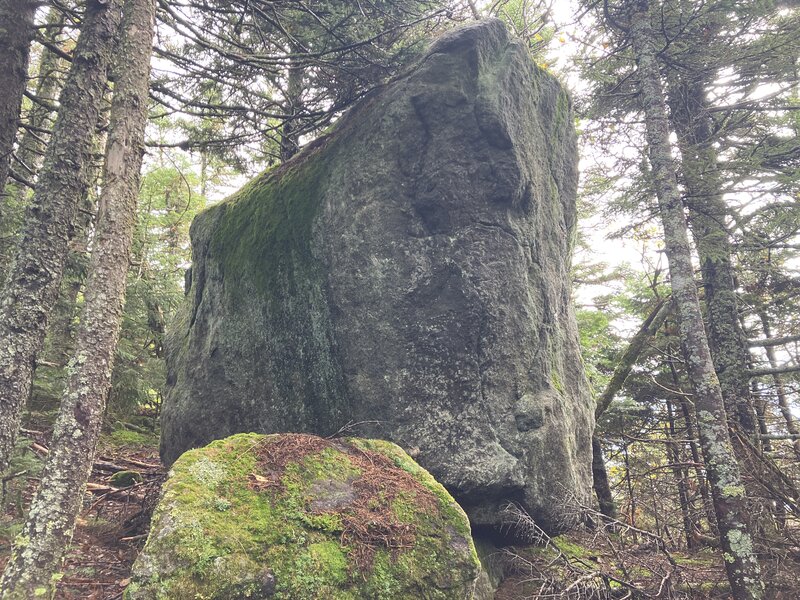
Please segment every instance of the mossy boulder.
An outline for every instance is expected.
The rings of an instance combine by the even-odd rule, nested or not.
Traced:
[[[490,19],[444,34],[405,75],[377,90],[337,122],[333,130],[287,162],[255,179],[232,197],[197,216],[191,228],[193,260],[187,299],[169,333],[167,392],[162,415],[161,456],[168,465],[184,451],[239,432],[307,432],[325,436],[356,422],[355,435],[391,440],[407,450],[451,492],[476,526],[502,526],[502,507],[510,501],[520,504],[548,531],[563,528],[575,511],[564,506],[591,501],[591,436],[594,408],[583,370],[570,294],[569,262],[576,221],[577,152],[570,98],[556,78],[534,65],[525,44],[511,39],[501,21]]]
[[[128,470],[123,470],[115,473],[109,478],[109,483],[112,487],[119,488],[124,488],[132,486],[143,481],[142,475],[138,471]]]
[[[239,434],[186,453],[173,466],[154,516],[148,540],[133,569],[132,581],[124,596],[129,600],[232,600],[240,598],[285,600],[436,599],[471,599],[480,568],[466,515],[441,485],[397,446],[389,442],[351,438],[330,440],[303,434],[264,435]]]

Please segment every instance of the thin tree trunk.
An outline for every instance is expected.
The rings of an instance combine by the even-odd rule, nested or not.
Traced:
[[[300,139],[300,130],[299,116],[302,112],[302,98],[305,68],[291,60],[288,68],[286,97],[287,101],[286,108],[287,117],[281,129],[280,144],[280,157],[283,162],[287,161],[299,151]],[[303,49],[298,47],[293,47],[292,52],[299,52]]]
[[[629,499],[629,505],[628,524],[633,528],[631,532],[634,543],[638,543],[638,534],[636,530],[636,516],[637,506],[634,493],[631,474],[628,446],[624,444],[623,449],[623,456],[625,468],[625,478]]]
[[[593,452],[592,463],[593,487],[598,500],[599,509],[602,514],[612,519],[617,519],[617,509],[613,497],[605,464],[601,442],[596,436],[592,436],[592,448]]]
[[[664,232],[664,237],[673,294],[679,319],[681,339],[698,419],[698,428],[712,495],[731,592],[735,600],[763,599],[764,589],[746,518],[745,491],[730,439],[723,396],[710,353],[695,283],[687,228],[673,161],[669,125],[654,41],[656,37],[651,24],[647,0],[634,0],[630,5],[630,32],[637,69],[640,99],[644,113],[649,154]]]
[[[679,400],[682,415],[684,420],[686,437],[689,440],[688,445],[694,466],[695,475],[702,500],[705,514],[709,525],[709,529],[714,535],[718,535],[718,529],[716,523],[716,517],[714,511],[713,503],[710,497],[708,486],[703,470],[703,465],[698,446],[695,441],[696,437],[695,427],[689,403],[685,396],[681,396]],[[673,362],[670,359],[669,364],[673,385],[676,389],[680,389],[680,378]]]
[[[45,588],[50,595],[54,590],[53,574],[59,569],[71,537],[93,460],[109,388],[123,310],[126,278],[135,222],[146,123],[150,65],[155,18],[155,0],[126,0],[123,34],[115,65],[115,85],[97,232],[92,250],[83,316],[78,336],[73,371],[68,380],[44,473],[25,525],[0,582],[3,600],[33,598],[35,590]]]
[[[27,181],[35,182],[46,147],[47,134],[40,131],[51,129],[55,115],[54,107],[57,101],[60,90],[64,82],[63,72],[65,60],[46,47],[42,47],[38,67],[37,82],[34,94],[42,102],[32,102],[24,123],[30,127],[21,134],[16,163]],[[49,12],[46,21],[47,29],[42,33],[48,42],[55,44],[63,29],[64,21],[64,12],[54,6]],[[17,200],[20,204],[27,194],[28,188],[21,184],[17,191]]]
[[[50,130],[55,116],[53,109],[64,78],[59,75],[62,59],[46,48],[42,48],[38,68],[38,78],[34,95],[44,101],[40,103],[34,101],[25,116],[23,123],[29,128],[23,128],[14,160],[15,170],[28,182],[34,182],[45,148],[45,140],[48,136],[42,130]],[[3,288],[22,226],[23,216],[30,190],[27,186],[17,181],[9,180],[4,198],[0,193],[0,291]],[[55,42],[63,27],[63,12],[56,8],[51,8],[46,21],[47,29],[43,34],[49,41]]]
[[[657,332],[665,321],[670,309],[670,301],[660,300],[647,317],[629,343],[624,352],[618,361],[609,383],[597,401],[594,418],[598,419],[610,405],[612,401],[623,385],[644,349],[646,344]]]
[[[652,310],[630,342],[618,361],[613,374],[607,386],[597,401],[595,413],[596,420],[605,412],[623,385],[642,353],[648,340],[655,335],[664,322],[669,311],[669,302],[661,299]],[[593,458],[592,459],[593,487],[598,500],[600,512],[610,518],[616,518],[617,512],[611,492],[601,444],[594,435],[592,441]]]
[[[777,373],[772,376],[776,391],[776,395],[780,411],[784,419],[788,433],[792,435],[800,435],[800,428],[797,423],[792,414],[782,376]],[[769,318],[763,310],[758,313],[762,326],[765,339],[772,338]],[[772,369],[777,369],[779,365],[774,347],[770,345],[766,345],[765,350],[769,362]],[[800,438],[794,441],[793,448],[796,455],[800,458]],[[764,430],[764,434],[769,433]]]
[[[765,452],[771,452],[771,445],[770,440],[763,437],[769,433],[767,425],[767,413],[766,400],[759,396],[758,384],[755,380],[751,382],[751,391],[754,402],[754,406],[756,413],[758,428],[761,444],[761,449]]]
[[[9,278],[0,298],[0,421],[0,471],[5,470],[18,432],[22,409],[30,393],[34,362],[43,342],[49,314],[57,298],[66,255],[68,237],[76,206],[84,187],[84,169],[92,148],[92,139],[99,112],[120,19],[120,0],[90,0],[87,4],[84,20],[70,72],[60,98],[60,108],[32,202],[26,211],[25,228]]]
[[[22,100],[27,84],[28,65],[30,53],[30,47],[34,32],[34,17],[38,3],[32,0],[0,0],[0,196],[2,196],[9,173],[12,154],[17,131]]]
[[[687,486],[688,470],[681,467],[681,454],[678,445],[675,441],[677,436],[672,401],[668,398],[666,402],[667,412],[667,437],[669,441],[665,446],[668,462],[673,465],[672,470],[678,492],[679,502],[687,548],[692,549],[695,545],[695,525],[691,517],[691,508]]]

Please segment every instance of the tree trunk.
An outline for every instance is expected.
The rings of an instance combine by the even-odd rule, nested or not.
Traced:
[[[630,341],[626,349],[618,361],[611,379],[603,392],[597,400],[595,415],[596,421],[605,412],[623,385],[651,337],[655,335],[666,319],[670,305],[669,301],[660,300],[642,324],[639,330]],[[598,501],[600,512],[610,518],[616,518],[617,514],[610,488],[601,444],[594,435],[592,441],[593,456],[592,461],[593,485]]]
[[[668,90],[672,121],[675,126],[681,158],[681,171],[687,192],[686,199],[689,221],[700,263],[707,314],[709,344],[728,413],[749,436],[757,432],[757,423],[749,386],[749,354],[746,337],[740,323],[729,233],[726,224],[728,209],[721,194],[722,184],[720,177],[712,127],[705,97],[705,87],[702,79],[690,75],[672,76]]]
[[[688,469],[681,466],[681,452],[676,441],[677,435],[672,401],[668,397],[666,401],[667,413],[667,423],[666,432],[668,441],[665,447],[668,463],[673,464],[672,469],[678,493],[680,507],[687,548],[692,549],[695,545],[695,535],[696,527],[691,515],[691,505],[687,486],[688,476]]]
[[[126,0],[123,35],[116,60],[115,85],[97,229],[90,261],[83,314],[79,331],[73,370],[68,380],[45,469],[27,521],[0,583],[3,600],[35,597],[35,591],[45,588],[51,595],[54,587],[53,575],[59,568],[72,534],[93,460],[108,393],[123,309],[126,277],[134,229],[146,123],[150,65],[155,19],[155,0]]]
[[[102,159],[92,159],[85,167],[85,187],[71,228],[68,246],[68,251],[58,298],[49,318],[43,354],[45,360],[60,369],[66,366],[75,349],[75,321],[78,314],[77,299],[85,283],[89,259],[89,247],[93,237],[97,207],[97,191],[103,172]],[[103,131],[107,131],[110,105],[110,94],[105,95],[97,127]],[[94,137],[93,154],[102,156],[103,148],[107,141],[105,133],[100,133]]]
[[[665,321],[670,309],[670,301],[660,300],[647,317],[629,343],[624,352],[618,361],[609,383],[597,401],[594,418],[598,419],[607,409],[623,385],[644,349],[646,344],[658,331]]]
[[[790,435],[800,435],[800,429],[792,413],[782,376],[776,372],[772,377],[780,410],[785,422],[787,430]],[[762,326],[765,339],[772,338],[769,318],[763,310],[758,313]],[[765,349],[771,369],[777,369],[779,365],[774,346],[766,345]],[[795,439],[793,446],[795,454],[800,458],[800,439]]]
[[[68,237],[76,206],[84,187],[84,167],[89,159],[94,131],[99,112],[120,19],[120,0],[90,0],[87,4],[84,20],[70,72],[60,98],[60,108],[32,202],[26,211],[25,228],[9,278],[0,298],[0,342],[4,350],[0,354],[0,472],[6,468],[19,426],[22,409],[30,393],[34,362],[43,342],[49,314],[57,298],[66,255]]]
[[[8,176],[17,131],[22,99],[26,88],[30,47],[34,32],[34,17],[38,3],[31,0],[0,0],[0,76],[0,196],[2,196]]]
[[[286,107],[286,120],[281,128],[280,145],[280,157],[282,162],[287,161],[299,151],[300,141],[300,116],[302,112],[302,98],[305,69],[294,61],[290,61],[287,74]],[[301,52],[300,47],[293,46],[292,52]]]
[[[599,439],[593,435],[592,438],[592,449],[593,453],[592,460],[593,487],[598,500],[599,510],[603,515],[612,519],[617,519],[617,511],[610,485],[604,459],[602,447]]]
[[[53,52],[46,48],[42,48],[38,68],[38,79],[34,93],[42,102],[33,102],[23,121],[24,126],[15,156],[15,168],[27,182],[34,182],[45,148],[45,141],[48,136],[41,130],[50,130],[55,116],[53,109],[63,81],[60,71],[64,61]],[[6,197],[0,197],[0,291],[3,288],[20,232],[24,212],[30,190],[25,184],[9,181],[6,187]],[[47,30],[43,34],[49,42],[54,42],[63,29],[63,12],[56,8],[51,8],[46,20]]]
[[[42,47],[38,68],[37,82],[34,94],[40,102],[32,102],[24,123],[29,127],[21,135],[16,161],[25,179],[34,183],[46,148],[47,134],[40,130],[51,130],[55,116],[54,108],[61,88],[64,82],[63,72],[66,61],[47,47]],[[42,33],[48,42],[56,44],[64,26],[64,13],[60,8],[52,7],[49,12],[46,21],[47,29]],[[27,194],[27,187],[21,184],[16,193],[18,202],[22,202]]]
[[[667,255],[673,295],[679,319],[681,339],[698,419],[698,428],[718,524],[728,577],[734,600],[763,598],[764,592],[760,571],[747,525],[744,489],[730,438],[720,383],[716,375],[704,327],[694,276],[688,232],[672,157],[669,126],[654,41],[656,37],[651,24],[647,0],[636,0],[630,3],[630,32],[637,69],[640,99],[644,113],[649,154],[664,232],[665,250]]]
[[[638,543],[638,534],[636,530],[636,518],[637,506],[633,488],[630,465],[628,446],[626,443],[623,447],[623,455],[625,470],[625,480],[629,498],[628,524],[633,528],[631,532],[634,543]]]
[[[704,468],[696,440],[695,427],[689,402],[683,394],[679,399],[682,416],[684,420],[686,438],[689,440],[688,445],[694,468],[695,476],[703,504],[704,511],[709,525],[709,529],[713,534],[718,535],[718,531],[713,504],[709,494],[708,485],[704,473]],[[681,389],[681,382],[673,361],[670,359],[668,363],[674,387],[677,391]],[[668,354],[672,356],[672,351],[668,349]]]

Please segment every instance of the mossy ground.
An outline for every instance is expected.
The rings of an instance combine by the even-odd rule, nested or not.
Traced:
[[[240,434],[184,454],[175,464],[154,519],[150,537],[137,565],[126,598],[168,598],[172,600],[204,598],[346,599],[463,598],[477,574],[478,563],[465,515],[443,488],[398,447],[385,442],[366,440],[326,440],[313,436]]]

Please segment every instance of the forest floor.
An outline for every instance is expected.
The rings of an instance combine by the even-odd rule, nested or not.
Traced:
[[[496,600],[520,600],[527,598],[616,598],[626,597],[724,599],[729,595],[723,564],[718,552],[707,548],[691,553],[666,551],[642,538],[635,545],[618,533],[611,535],[584,530],[552,539],[542,546],[500,550],[490,559],[499,565],[507,576],[497,593]],[[56,597],[60,600],[119,600],[129,581],[132,565],[146,538],[151,513],[166,473],[159,463],[157,438],[153,435],[121,429],[102,438],[72,545]],[[25,430],[17,463],[9,472],[16,477],[3,482],[3,511],[0,515],[0,570],[6,561],[14,537],[18,532],[37,481],[38,470],[47,451],[47,436],[43,428]],[[765,563],[771,600],[796,600],[800,564],[791,560]],[[127,479],[128,487],[111,487],[114,479]]]
[[[109,600],[122,598],[135,559],[145,542],[152,508],[157,500],[165,474],[159,462],[157,437],[132,431],[118,430],[102,438],[85,496],[83,509],[78,519],[72,546],[65,563],[64,575],[59,584],[56,600]],[[29,505],[37,482],[38,468],[47,451],[47,435],[41,431],[26,429],[21,445],[22,449],[17,458],[19,466],[10,470],[12,474],[24,472],[13,480],[4,483],[3,513],[0,517],[0,570],[7,559],[14,536],[19,532],[24,512]],[[122,481],[127,487],[111,486],[115,472]]]

